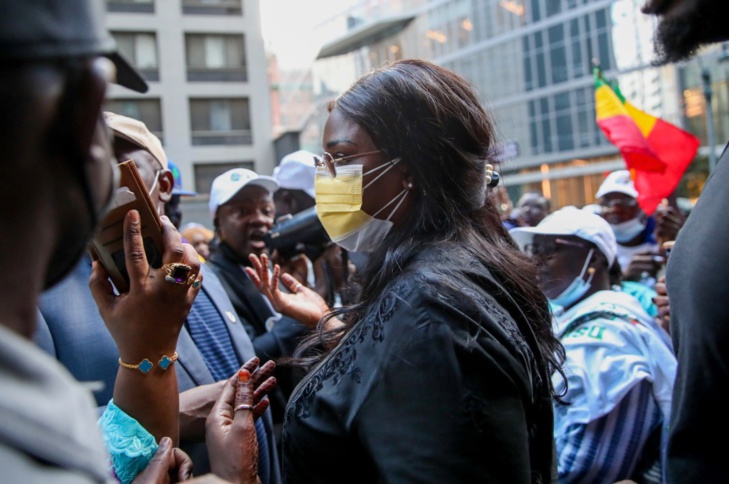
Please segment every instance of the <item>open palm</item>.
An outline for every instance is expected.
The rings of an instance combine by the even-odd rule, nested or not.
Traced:
[[[287,273],[281,274],[281,269],[278,264],[274,265],[273,274],[268,273],[269,260],[267,255],[263,254],[259,257],[252,253],[249,258],[254,268],[246,268],[246,272],[262,294],[267,297],[276,311],[313,328],[330,309],[324,300],[319,294],[298,282],[294,277]],[[285,292],[280,289],[279,281],[280,281],[289,292]]]

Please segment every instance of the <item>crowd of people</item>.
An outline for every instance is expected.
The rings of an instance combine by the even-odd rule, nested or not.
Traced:
[[[494,185],[498,177],[488,159],[498,130],[466,79],[426,60],[406,59],[384,65],[361,77],[329,105],[320,155],[302,150],[286,155],[271,177],[240,167],[221,173],[211,184],[209,206],[213,227],[183,222],[181,198],[198,195],[182,188],[179,170],[143,122],[103,110],[110,82],[144,93],[147,83],[117,52],[103,24],[103,3],[95,0],[5,0],[0,3],[0,107],[4,176],[0,178],[1,221],[8,229],[0,240],[0,383],[0,480],[10,482],[232,482],[236,483],[325,482],[724,482],[721,446],[711,446],[706,430],[727,428],[721,406],[726,388],[724,242],[729,236],[720,212],[729,191],[721,182],[729,175],[725,154],[688,219],[668,199],[650,216],[642,211],[628,170],[608,173],[591,206],[552,208],[549,199],[537,191],[524,194],[514,207]],[[729,30],[710,18],[729,8],[717,0],[649,2],[645,12],[660,15],[657,41],[666,60],[677,60],[705,42],[729,39]],[[111,282],[109,269],[87,245],[105,216],[129,202],[130,190],[118,186],[118,166],[132,159],[144,193],[160,221],[162,246],[158,261],[137,210],[127,210],[118,233],[125,247],[116,260],[130,288],[122,290]]]

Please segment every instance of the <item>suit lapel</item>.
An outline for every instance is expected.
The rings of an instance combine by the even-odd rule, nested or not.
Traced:
[[[189,333],[184,326],[178,338],[177,351],[179,356],[177,363],[182,366],[197,386],[216,382],[209,370],[201,354],[197,348]]]
[[[223,319],[229,331],[234,348],[240,361],[244,362],[256,355],[249,336],[238,316],[220,281],[212,270],[203,265],[202,271],[204,278],[203,288],[206,292]],[[242,277],[246,277],[244,273]]]
[[[217,258],[213,260],[215,264],[221,270],[220,277],[224,278],[234,294],[231,298],[235,297],[236,303],[236,307],[239,311],[239,316],[246,319],[248,323],[255,328],[257,333],[262,333],[266,332],[266,320],[273,314],[270,308],[263,299],[263,297],[253,283],[243,271],[238,264],[220,256],[220,254],[216,254]]]

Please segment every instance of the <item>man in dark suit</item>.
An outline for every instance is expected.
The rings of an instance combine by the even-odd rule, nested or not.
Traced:
[[[183,447],[191,456],[196,466],[196,473],[207,470],[206,448],[200,443],[204,439],[206,418],[222,387],[222,381],[236,372],[244,362],[254,356],[253,345],[215,273],[202,265],[203,286],[194,303],[178,339],[177,377],[180,391],[180,434]],[[105,405],[111,397],[118,368],[118,351],[100,316],[88,286],[92,260],[86,256],[66,280],[41,296],[40,315],[36,340],[39,345],[58,359],[79,381],[90,382],[98,405]],[[164,205],[169,199],[174,183],[173,176],[167,168],[167,158],[158,139],[139,121],[105,112],[106,121],[114,134],[114,152],[118,162],[133,159],[160,214],[164,215]],[[268,411],[256,424],[259,443],[259,473],[263,483],[279,483],[281,479],[271,416]]]
[[[298,343],[309,328],[292,319],[276,314],[245,272],[244,268],[251,265],[248,256],[252,253],[258,255],[268,252],[264,239],[273,226],[275,207],[272,194],[280,187],[274,178],[259,175],[249,169],[237,168],[228,171],[217,177],[212,183],[209,206],[219,243],[216,253],[209,258],[208,263],[218,275],[252,341],[257,355],[264,361],[292,355]],[[298,378],[291,369],[276,368],[277,387],[269,396],[275,424],[282,424],[286,402]]]

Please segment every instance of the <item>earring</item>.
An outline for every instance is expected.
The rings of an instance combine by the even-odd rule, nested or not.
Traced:
[[[412,182],[408,182],[407,187],[408,189],[412,189],[413,188],[413,184]]]
[[[589,267],[587,273],[588,271],[588,274],[592,276],[596,271],[597,270],[593,267]]]

